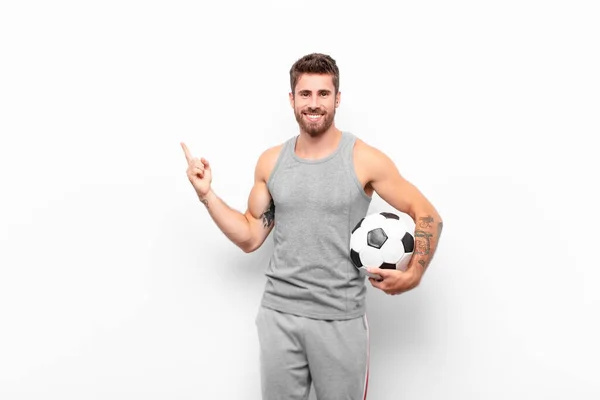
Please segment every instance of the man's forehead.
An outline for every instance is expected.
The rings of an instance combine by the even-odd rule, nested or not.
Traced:
[[[333,90],[334,88],[332,76],[327,74],[304,74],[300,76],[296,86],[297,90]]]

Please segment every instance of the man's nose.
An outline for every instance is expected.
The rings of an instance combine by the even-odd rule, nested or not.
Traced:
[[[312,108],[317,108],[319,107],[318,98],[317,96],[311,96],[311,99],[309,105]]]

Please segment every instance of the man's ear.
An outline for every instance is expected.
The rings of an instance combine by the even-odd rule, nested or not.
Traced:
[[[289,99],[291,107],[294,108],[294,95],[291,91],[289,94]]]

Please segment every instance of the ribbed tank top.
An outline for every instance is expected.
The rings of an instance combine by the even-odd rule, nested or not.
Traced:
[[[353,265],[349,256],[350,234],[355,225],[366,215],[371,199],[365,192],[355,173],[353,154],[356,137],[348,132],[342,132],[342,137],[335,151],[326,157],[316,160],[302,159],[294,152],[298,134],[284,142],[276,163],[267,184],[275,205],[275,224],[273,232],[274,249],[265,273],[267,279],[261,305],[281,311],[311,318],[335,320],[355,318],[364,314],[366,292],[365,279]]]

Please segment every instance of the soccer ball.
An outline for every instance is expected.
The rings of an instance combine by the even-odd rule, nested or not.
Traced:
[[[361,219],[351,232],[350,247],[350,258],[356,267],[370,276],[374,275],[367,272],[365,267],[375,267],[383,269],[391,269],[406,270],[406,269],[414,251],[414,235],[403,220],[396,214],[389,212],[372,213]]]

